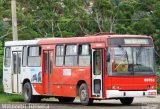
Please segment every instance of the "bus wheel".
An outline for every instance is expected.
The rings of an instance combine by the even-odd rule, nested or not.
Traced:
[[[93,104],[93,100],[89,98],[88,89],[87,85],[84,83],[80,86],[79,91],[79,95],[81,103],[81,104],[86,106],[89,105]]]
[[[24,84],[23,88],[23,92],[24,102],[29,103],[34,102],[35,99],[34,98],[32,94],[32,91],[31,84],[28,82]]]
[[[134,98],[132,97],[129,97],[125,98],[120,98],[121,103],[124,105],[128,105],[132,104]]]
[[[73,102],[75,99],[75,97],[58,97],[59,102],[62,103],[66,103]]]

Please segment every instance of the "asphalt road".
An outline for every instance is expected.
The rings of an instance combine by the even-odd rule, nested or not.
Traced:
[[[21,102],[19,103],[16,102],[12,103],[0,104],[0,108],[3,109],[160,109],[160,95],[155,98],[144,98],[146,97],[140,98],[135,98],[132,104],[133,105],[127,106],[123,106],[120,102],[119,100],[108,100],[98,101],[94,101],[94,104],[91,106],[82,106],[79,101],[77,98],[73,103],[61,104],[56,100],[55,99],[53,100],[49,99],[49,101],[42,101],[41,103],[27,104]]]

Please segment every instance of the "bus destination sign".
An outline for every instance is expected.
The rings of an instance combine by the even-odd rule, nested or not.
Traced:
[[[147,39],[140,39],[136,38],[138,39],[134,38],[135,39],[128,38],[130,39],[124,39],[124,43],[127,44],[149,44],[149,40]]]

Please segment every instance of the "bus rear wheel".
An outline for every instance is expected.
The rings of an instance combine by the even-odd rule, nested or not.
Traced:
[[[36,102],[40,102],[41,101],[41,97],[39,96],[33,96],[32,93],[32,88],[30,83],[28,82],[24,84],[23,88],[23,92],[24,102],[29,103]]]
[[[132,97],[129,97],[125,98],[120,98],[120,102],[124,105],[128,105],[132,104],[134,98]]]
[[[86,106],[89,105],[93,104],[93,100],[89,98],[88,88],[86,84],[85,83],[81,84],[81,85],[79,89],[79,95],[81,104]]]
[[[75,99],[75,97],[57,97],[60,103],[66,103],[73,102]]]

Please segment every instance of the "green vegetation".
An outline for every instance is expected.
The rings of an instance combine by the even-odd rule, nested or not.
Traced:
[[[159,21],[160,15],[160,0],[46,0],[48,1],[40,0],[17,0],[17,10],[18,28],[19,30],[18,35],[21,40],[27,39],[31,39],[43,37],[62,37],[79,36],[83,36],[86,34],[93,34],[99,32],[114,32],[118,34],[143,34],[148,35],[159,38],[160,29],[160,25]],[[12,32],[11,25],[11,2],[6,0],[0,0],[0,32],[2,37],[4,37],[3,40],[12,40],[10,32]]]
[[[2,92],[2,82],[1,82],[0,83],[0,103],[14,102],[22,102],[23,101],[23,97],[21,95],[17,95],[13,94],[15,95],[11,94],[6,94]],[[0,78],[0,80],[3,81],[1,79],[3,78]]]
[[[159,95],[160,93],[160,66],[159,64],[156,72],[157,72],[157,88]]]
[[[160,85],[157,85],[158,94],[160,94]]]
[[[157,82],[160,86],[160,72],[157,72]]]
[[[160,93],[160,65],[158,63],[157,66],[157,72],[156,70],[157,74],[157,88],[159,95]]]
[[[22,102],[23,101],[23,97],[20,95],[16,95],[4,94],[0,94],[0,103],[14,102]]]
[[[117,34],[140,34],[149,35],[155,38],[160,38],[160,0],[17,0],[17,8],[18,30],[18,36],[20,40],[33,39],[37,38],[52,37],[64,37],[79,36],[83,36],[87,34],[93,34],[99,32],[114,32]],[[2,77],[3,55],[3,47],[5,41],[12,40],[11,11],[11,1],[5,0],[0,0],[0,60],[0,82]],[[156,58],[157,64],[160,64],[160,40],[155,39],[156,53]],[[158,79],[158,83],[160,84],[160,79]],[[10,96],[7,94],[6,98]],[[0,83],[0,89],[1,87],[1,82]],[[3,93],[2,97],[4,97]],[[160,73],[157,74],[160,75]],[[0,98],[1,99],[1,94]]]

